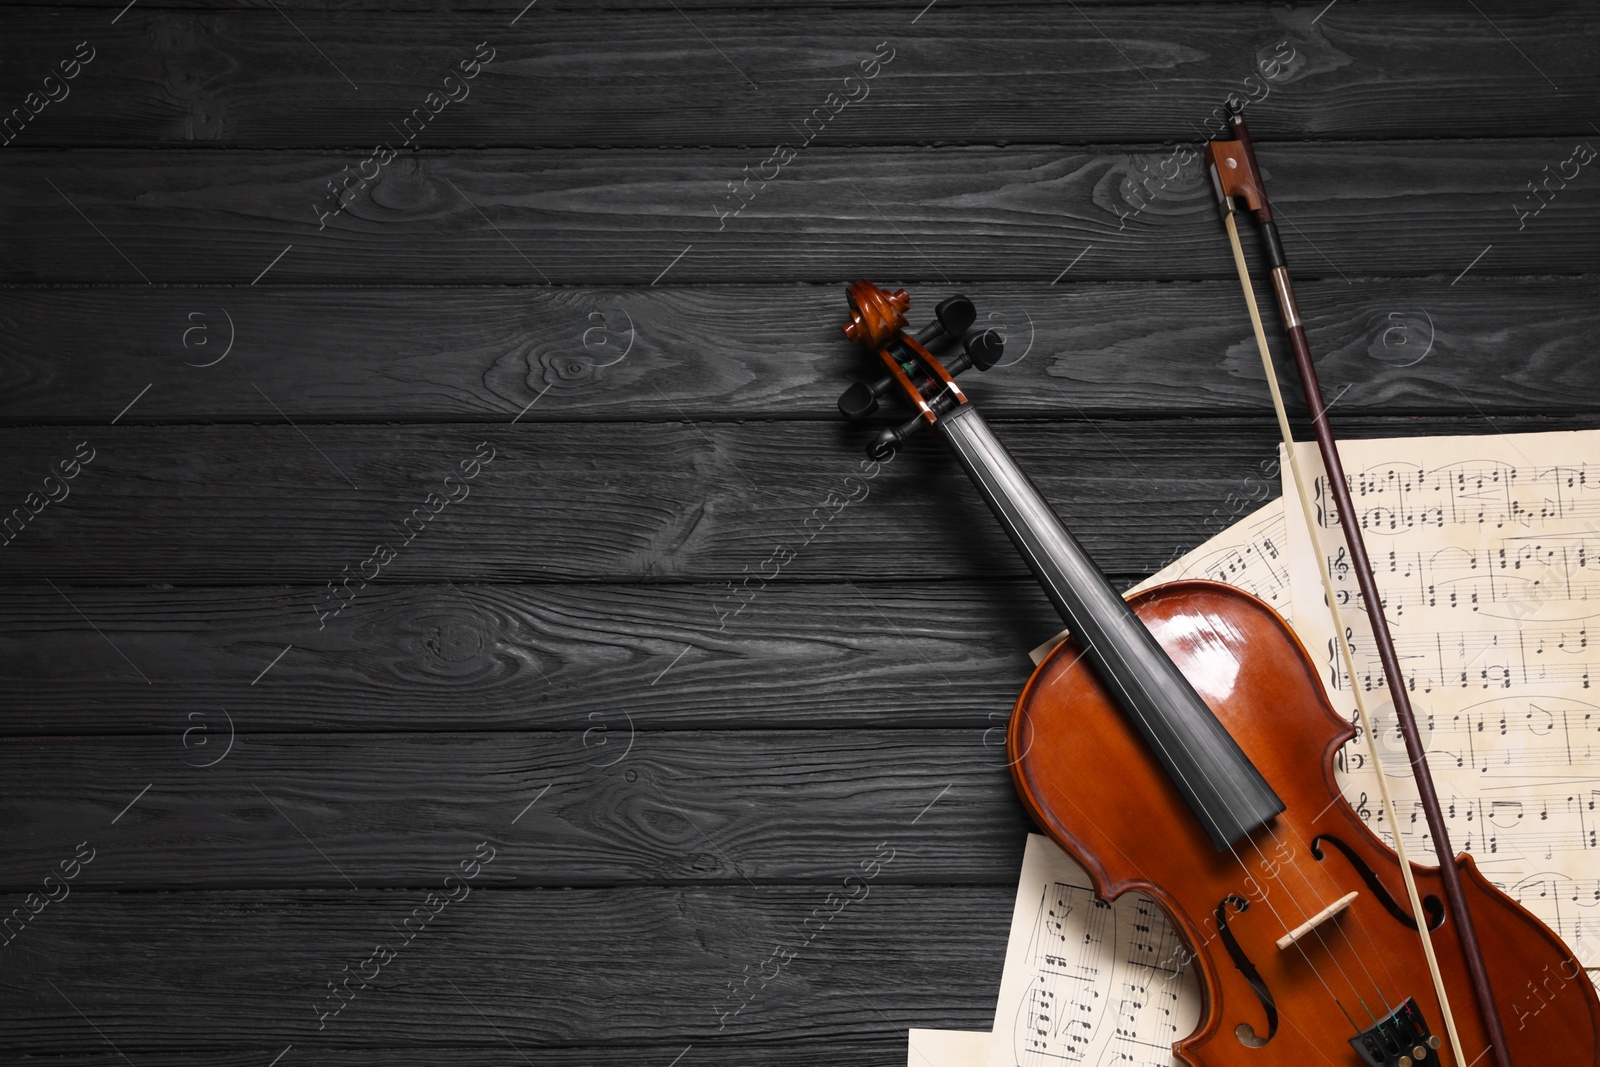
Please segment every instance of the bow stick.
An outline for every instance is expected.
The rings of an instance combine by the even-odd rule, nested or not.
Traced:
[[[1308,530],[1312,535],[1339,644],[1361,725],[1376,753],[1376,742],[1365,703],[1356,681],[1356,670],[1325,554],[1315,544],[1316,524],[1309,494],[1311,483],[1302,475],[1276,374],[1235,224],[1238,200],[1255,217],[1271,273],[1272,285],[1289,345],[1310,410],[1318,449],[1367,613],[1439,863],[1445,891],[1466,960],[1473,993],[1490,1042],[1494,1067],[1512,1067],[1505,1037],[1427,761],[1361,533],[1296,302],[1281,243],[1248,132],[1238,112],[1230,114],[1231,136],[1208,141],[1205,154],[1247,305],[1282,436]],[[1394,827],[1395,849],[1414,916],[1424,914],[1382,767],[1374,757],[1379,795]],[[1417,925],[1456,1061],[1466,1063],[1426,921]]]

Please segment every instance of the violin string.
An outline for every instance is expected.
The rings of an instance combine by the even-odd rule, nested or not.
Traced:
[[[1387,964],[1387,957],[1382,953],[1377,951],[1377,946],[1370,933],[1360,924],[1359,919],[1354,919],[1379,960],[1385,975],[1396,995],[1397,1000],[1404,1001],[1404,995],[1401,991],[1402,987],[1391,971]],[[1340,931],[1347,945],[1356,957],[1374,988],[1381,993],[1381,984],[1372,973],[1361,953],[1340,923]],[[1311,880],[1304,870],[1297,868],[1298,872],[1305,883],[1308,890],[1315,891],[1315,887],[1311,885]],[[1072,401],[1070,397],[1063,393],[1063,398],[1082,414],[1082,410]],[[1148,476],[1134,464],[1134,468],[1147,482],[1151,481]],[[1124,454],[1123,459],[1129,458]],[[1102,431],[1100,436],[1105,437]],[[1105,438],[1110,443],[1110,438]],[[1122,450],[1118,449],[1120,455]]]
[[[1307,953],[1301,939],[1297,938],[1291,943],[1314,974],[1355,1031],[1359,1032],[1360,1028],[1350,1016],[1348,1011],[1321,971]],[[1322,937],[1319,924],[1310,931],[1315,934],[1346,983],[1360,1000],[1360,989],[1344,969],[1337,957],[1328,947]],[[1287,935],[1293,929],[1284,918],[1271,899],[1271,894],[1263,890],[1259,902],[1264,903]],[[1290,901],[1300,912],[1303,919],[1309,920],[1310,915],[1303,904],[1302,905],[1279,873],[1271,876],[1284,890]],[[1203,762],[1196,757],[1185,741],[1180,737],[1178,742],[1192,758],[1209,785],[1217,786],[1205,769]],[[1273,866],[1262,851],[1259,843],[1252,837],[1245,838],[1262,861],[1263,870],[1275,870]],[[1234,843],[1230,842],[1225,846],[1239,867],[1248,872],[1249,866]],[[1120,680],[1106,672],[1122,692],[1124,699],[1123,706],[1128,709],[1135,706],[1131,695]],[[1074,637],[1085,646],[1086,650],[1098,655],[1098,651],[1086,635],[1075,634]],[[1173,771],[1185,786],[1189,786],[1188,777],[1169,758]],[[1277,845],[1282,843],[1275,831],[1269,825],[1264,827]],[[1161,749],[1163,754],[1170,756],[1165,744],[1156,738],[1155,745]],[[1377,1019],[1363,1000],[1361,1004],[1376,1025]],[[1143,689],[1143,683],[1136,678],[1133,680]],[[1233,783],[1224,783],[1232,785],[1237,792],[1238,786]],[[1146,697],[1151,698],[1149,691],[1145,690]],[[955,437],[946,437],[954,443]],[[1247,877],[1254,881],[1254,877],[1247,874]]]
[[[1350,1016],[1349,1012],[1315,963],[1307,953],[1301,938],[1290,942],[1314,974],[1355,1031],[1359,1032],[1360,1028]],[[1310,930],[1316,937],[1345,982],[1355,994],[1375,1025],[1378,1020],[1360,997],[1360,990],[1323,939],[1320,928],[1321,923]],[[1289,900],[1300,912],[1303,920],[1309,920],[1310,914],[1297,898],[1294,892],[1283,879],[1281,875],[1276,873],[1271,876],[1283,889]],[[1270,898],[1270,894],[1263,889],[1260,898],[1260,903],[1265,904],[1286,934],[1292,932],[1292,928],[1284,918]],[[1244,838],[1262,861],[1263,870],[1276,870],[1282,867],[1275,868],[1262,851],[1260,845],[1253,837],[1248,836]],[[1236,844],[1230,842],[1225,846],[1239,867],[1248,873],[1249,865],[1240,854]],[[1132,698],[1121,681],[1112,677],[1122,691],[1125,699],[1124,706],[1129,707],[1133,706]],[[1200,760],[1195,758],[1195,762],[1209,785],[1216,785]],[[1282,841],[1270,825],[1263,826],[1276,845],[1282,845]],[[1187,787],[1188,783],[1187,776],[1174,764],[1174,771]],[[1190,756],[1195,756],[1180,736],[1179,742]],[[1165,745],[1158,740],[1156,744],[1166,753]],[[1093,645],[1084,638],[1086,644],[1093,650]],[[1135,678],[1135,682],[1143,688],[1142,682]],[[1254,876],[1247,874],[1247,879],[1254,881]],[[1229,782],[1234,789],[1238,790],[1237,784]],[[1150,695],[1146,690],[1146,697]]]
[[[1362,1006],[1375,1026],[1378,1022],[1377,1017],[1361,995],[1360,987],[1344,968],[1337,955],[1327,943],[1322,934],[1321,923],[1311,927],[1311,932]],[[1246,837],[1248,842],[1262,862],[1262,870],[1275,872],[1270,876],[1283,888],[1289,900],[1300,913],[1302,920],[1309,921],[1311,915],[1279,873],[1282,867],[1290,864],[1273,864],[1261,850],[1260,845],[1254,838]],[[1360,1027],[1355,1024],[1342,1002],[1306,952],[1298,937],[1292,943],[1355,1030],[1359,1032]],[[1382,990],[1377,980],[1371,973],[1360,953],[1345,935],[1347,944],[1360,963],[1368,981],[1381,1002]],[[1206,770],[1203,761],[1197,757],[1180,735],[1177,740],[1183,747],[1208,784],[1215,789],[1217,784]],[[1261,900],[1272,913],[1287,935],[1293,930],[1277,908],[1268,898],[1268,894],[1263,890]],[[1272,839],[1281,854],[1284,846],[1284,841],[1270,824],[1264,824],[1263,828]],[[1232,842],[1226,846],[1239,867],[1248,872],[1249,867]],[[1112,676],[1114,681],[1122,691],[1124,699],[1124,707],[1131,708],[1135,706],[1131,696],[1120,680]],[[966,456],[963,448],[964,442],[958,442],[954,436],[947,436],[948,440],[972,463],[971,457]],[[1188,787],[1189,783],[1183,771],[1177,768],[1176,763],[1168,758],[1174,772]],[[1313,888],[1303,869],[1297,864],[1292,865],[1306,883],[1308,889]],[[1075,635],[1092,651],[1098,652],[1086,635]],[[1227,780],[1224,785],[1232,788],[1242,800],[1242,791],[1236,783]],[[1155,744],[1170,757],[1163,743],[1156,739]],[[1134,680],[1143,691],[1144,685],[1136,676]],[[1148,690],[1144,690],[1147,699],[1153,699]],[[1390,974],[1391,981],[1398,991],[1398,985]],[[1255,879],[1247,874],[1247,878]]]
[[[1308,954],[1302,938],[1297,938],[1291,943],[1355,1031],[1361,1032],[1326,977]],[[1312,931],[1342,977],[1375,1025],[1379,1021],[1360,994],[1360,989],[1339,961],[1337,955],[1327,945],[1318,927],[1313,927]],[[970,467],[976,468],[982,465],[979,458],[970,452],[966,441],[956,434],[946,434],[944,438]],[[1272,878],[1282,887],[1290,902],[1299,910],[1304,921],[1309,921],[1311,915],[1279,873]],[[1278,910],[1269,893],[1263,890],[1260,898],[1287,935],[1293,929]],[[1216,790],[1217,784],[1206,770],[1203,761],[1198,758],[1180,736],[1177,741],[1182,746],[1211,786]],[[1262,861],[1263,870],[1272,870],[1273,866],[1261,850],[1260,845],[1254,838],[1246,836],[1246,840]],[[1239,867],[1246,872],[1250,869],[1235,844],[1231,842],[1225,846]],[[1125,708],[1132,709],[1135,705],[1131,695],[1118,679],[1113,679],[1122,691]],[[1024,543],[1017,542],[1019,548],[1028,555],[1036,570],[1042,572],[1038,559]],[[1281,850],[1283,843],[1271,826],[1266,824],[1265,828]],[[1098,651],[1086,637],[1080,635],[1079,640],[1098,656]],[[1173,764],[1173,770],[1187,787],[1189,783],[1187,777]],[[1169,758],[1171,764],[1170,755],[1163,743],[1156,739],[1156,743]],[[1225,787],[1230,785],[1236,793],[1242,794],[1237,783],[1224,783]],[[1147,699],[1154,700],[1148,690],[1144,691]],[[1143,684],[1135,677],[1135,681],[1143,690]]]
[[[1311,929],[1321,947],[1374,1025],[1378,1025],[1378,1020],[1362,995],[1360,987],[1345,969],[1338,956],[1327,943],[1320,929],[1320,923]],[[1294,939],[1291,943],[1355,1032],[1359,1033],[1360,1029],[1324,974],[1307,952],[1303,937]],[[1299,900],[1295,893],[1263,852],[1259,843],[1251,836],[1247,836],[1246,840],[1262,862],[1262,871],[1274,871],[1271,877],[1283,890],[1289,901],[1300,913],[1303,921],[1309,921],[1311,914]],[[1292,928],[1279,910],[1270,893],[1263,889],[1260,900],[1268,909],[1286,934],[1292,932]],[[976,467],[981,465],[969,451],[967,443],[957,435],[948,434],[944,437],[970,466]],[[1203,761],[1199,760],[1180,736],[1177,742],[1182,745],[1211,787],[1216,790],[1217,784],[1205,769]],[[1240,869],[1248,872],[1249,868],[1235,844],[1230,842],[1225,846]],[[1263,825],[1281,852],[1284,843],[1270,824]],[[1118,679],[1117,684],[1122,689],[1125,700],[1124,707],[1134,707],[1131,696]],[[1224,787],[1230,787],[1243,798],[1237,783],[1225,782]],[[1381,1000],[1382,995],[1369,971],[1368,978]],[[1037,565],[1038,560],[1026,546],[1019,545]],[[1174,773],[1184,780],[1185,787],[1189,784],[1182,771],[1174,769]],[[1091,651],[1098,652],[1091,643],[1085,641]],[[1143,689],[1143,682],[1135,681]],[[1146,698],[1152,698],[1146,689]],[[1160,746],[1165,750],[1165,745],[1157,741]]]
[[[1359,912],[1351,911],[1349,923],[1355,926],[1366,942],[1395,995],[1394,1004],[1403,1002],[1406,996],[1400,983],[1389,967],[1387,954],[1380,949],[1375,938],[1360,917]],[[1380,998],[1383,996],[1382,985],[1367,964],[1368,957],[1352,940],[1346,922],[1334,923],[1339,934],[1347,945]],[[1302,877],[1310,888],[1310,880],[1303,869],[1297,868]]]
[[[1281,391],[1234,220],[1234,211],[1224,212],[1224,222],[1252,324],[1306,526],[1315,541],[1316,526],[1308,495],[1309,487],[1302,474]],[[1380,798],[1391,820],[1396,855],[1452,1049],[1459,1063],[1462,1059],[1461,1043],[1402,835],[1394,817],[1395,810],[1381,763],[1374,757],[1373,766]],[[1360,722],[1375,756],[1377,750],[1364,698],[1355,682],[1356,670],[1325,554],[1313,542],[1313,553],[1317,558],[1336,635]],[[1320,408],[1322,398],[1307,396],[1308,403]],[[1452,860],[1444,855],[1441,864]]]
[[[1303,920],[1309,921],[1310,915],[1295,893],[1283,879],[1279,871],[1287,865],[1297,872],[1309,891],[1316,891],[1302,865],[1285,863],[1274,864],[1261,852],[1260,845],[1253,839],[1248,839],[1262,862],[1263,871],[1273,871],[1272,877],[1283,888],[1290,901],[1300,912]],[[1320,922],[1310,929],[1319,944],[1351,990],[1374,1025],[1379,1023],[1378,1017],[1361,994],[1361,987],[1350,975],[1339,960],[1338,955],[1324,938]],[[1346,944],[1360,966],[1366,980],[1380,1004],[1385,1000],[1380,982],[1368,966],[1364,954],[1355,946],[1342,924],[1337,924]],[[1360,1030],[1339,998],[1300,943],[1300,939],[1296,939],[1293,943],[1307,964],[1317,976],[1319,980],[1355,1030]],[[1263,892],[1262,899],[1287,934],[1292,929],[1274,905],[1267,900],[1267,894]],[[1270,824],[1264,827],[1281,854],[1284,846],[1284,841]],[[1378,957],[1391,985],[1399,994],[1400,985],[1388,968],[1380,952]],[[1229,850],[1240,867],[1248,872],[1248,865],[1235,847],[1229,844]],[[1358,913],[1350,917],[1360,926],[1366,939],[1376,947],[1370,934],[1360,922]],[[1194,759],[1195,764],[1210,785],[1215,786],[1201,761]],[[1124,687],[1125,706],[1132,706],[1131,696]],[[1092,651],[1094,645],[1084,637],[1084,641]],[[1179,737],[1179,742],[1188,752],[1188,745]],[[1184,778],[1183,772],[1174,770],[1180,778]],[[1235,791],[1239,792],[1237,785],[1230,782]]]
[[[1280,432],[1287,434],[1288,424],[1274,368],[1270,361],[1270,354],[1265,342],[1265,335],[1252,289],[1249,285],[1249,276],[1237,237],[1237,231],[1230,217],[1226,220],[1242,286],[1246,287],[1246,300],[1249,307],[1259,349],[1264,359],[1264,366],[1279,418]],[[1391,984],[1403,998],[1403,993],[1387,962],[1387,955],[1378,949],[1376,941],[1357,914],[1352,918],[1363,937],[1372,948]],[[1304,482],[1300,475],[1297,457],[1292,448],[1292,435],[1287,438],[1290,443],[1286,448],[1292,473],[1301,496],[1300,501],[1310,524],[1309,505],[1303,494]],[[1364,955],[1356,947],[1344,925],[1340,923],[1340,930],[1351,950],[1366,970]],[[1425,914],[1413,895],[1413,914],[1421,930],[1425,930]],[[1449,1026],[1448,1001],[1443,1001]],[[1335,609],[1336,625],[1342,625],[1337,619],[1337,609]],[[1374,977],[1373,984],[1376,989],[1379,985]],[[1347,647],[1344,653],[1348,659],[1349,651]],[[1392,806],[1385,801],[1386,806],[1392,811]],[[1436,989],[1442,993],[1442,988],[1436,984]],[[1401,863],[1405,863],[1402,853]]]
[[[1304,948],[1300,948],[1297,941],[1296,946],[1312,971],[1322,984],[1334,1003],[1351,1027],[1352,1031],[1359,1033],[1361,1029],[1337,995],[1322,976],[1313,962],[1305,956]],[[1049,783],[1056,792],[1082,816],[1093,825],[1093,821],[1060,785],[1052,779]],[[1074,650],[1076,654],[1072,660],[1058,668],[1058,676],[1073,668],[1085,658],[1086,653],[1084,648],[1080,647]],[[1238,866],[1247,870],[1248,868],[1243,859],[1231,844],[1227,846]],[[1135,871],[1143,877],[1143,872],[1127,853],[1118,848],[1118,851]],[[1282,1010],[1281,1015],[1283,1021],[1289,1025],[1299,1033],[1303,1033],[1294,1023],[1288,1012]],[[1274,912],[1274,916],[1278,918],[1280,925],[1284,926],[1285,932],[1288,932],[1288,927],[1283,922],[1281,916],[1277,916],[1276,909],[1269,904],[1268,908]],[[1174,980],[1181,971],[1181,966],[1180,970],[1167,977],[1164,981],[1169,982]],[[1368,1009],[1369,1018],[1372,1018],[1374,1025],[1378,1025],[1378,1020],[1371,1015],[1370,1009]],[[1093,649],[1093,644],[1085,639],[1083,643],[1088,648]],[[1351,982],[1352,990],[1355,991],[1359,1000],[1359,991],[1355,989],[1354,983]],[[1286,892],[1293,898],[1292,892],[1285,886]],[[1091,668],[1087,668],[1098,677],[1098,672],[1093,672]],[[1303,916],[1305,908],[1300,908]],[[1263,893],[1263,902],[1265,902],[1265,893]],[[1196,948],[1203,948],[1203,943]],[[1125,689],[1123,694],[1127,696]],[[1351,945],[1353,953],[1355,949]],[[1345,980],[1349,980],[1347,975]],[[1328,1060],[1329,1064],[1333,1062]],[[1257,850],[1259,855],[1259,847]]]
[[[1348,912],[1348,920],[1342,919],[1338,922],[1317,924],[1313,929],[1321,945],[1333,957],[1333,951],[1320,934],[1324,925],[1332,925],[1349,950],[1375,994],[1379,1004],[1383,1004],[1385,999],[1382,984],[1369,966],[1366,955],[1354,943],[1347,928],[1348,924],[1354,923],[1373,950],[1381,968],[1400,1001],[1404,999],[1400,984],[1388,967],[1386,957],[1378,951],[1376,943],[1360,917],[1359,911]],[[1305,867],[1295,863],[1291,868],[1300,878],[1309,892],[1317,897],[1318,891]],[[1362,1000],[1363,1007],[1370,1019],[1377,1025],[1378,1019],[1371,1008]],[[1325,891],[1330,887],[1336,894],[1341,887],[1334,883],[1319,895],[1325,899],[1329,894]],[[1356,984],[1351,981],[1352,989]]]
[[[1405,995],[1399,982],[1388,965],[1386,955],[1379,950],[1376,941],[1357,911],[1351,910],[1347,919],[1332,923],[1371,986],[1380,1004],[1385,1000],[1382,984],[1369,966],[1367,954],[1357,947],[1347,928],[1349,924],[1354,924],[1372,951],[1385,977],[1396,994],[1395,1002],[1403,1002]],[[1316,888],[1305,868],[1300,865],[1294,865],[1293,869],[1305,884],[1308,891],[1315,893]],[[1378,1021],[1371,1008],[1363,1002],[1363,1007],[1376,1026]],[[1320,938],[1320,930],[1324,924],[1318,924],[1319,941],[1326,950],[1328,945]],[[1341,888],[1334,884],[1334,890]]]
[[[1389,968],[1387,964],[1387,957],[1382,953],[1377,951],[1377,946],[1371,935],[1359,921],[1359,919],[1353,918],[1353,919],[1361,929],[1363,934],[1377,956],[1379,960],[1385,975],[1394,991],[1398,1001],[1404,1001],[1404,995],[1401,991],[1402,987]],[[1340,924],[1340,932],[1343,938],[1350,950],[1356,957],[1367,977],[1374,989],[1379,991],[1381,997],[1381,984],[1368,967],[1366,961],[1361,952],[1350,938],[1348,932],[1344,930],[1343,924]],[[1303,869],[1295,868],[1305,883],[1308,890],[1315,892],[1315,888],[1312,884],[1310,878]],[[1076,408],[1078,406],[1063,394],[1065,399]],[[1151,481],[1141,470],[1140,474],[1147,481]],[[1136,464],[1134,469],[1138,470]],[[1100,436],[1104,437],[1103,432]],[[1106,438],[1108,442],[1111,440]],[[1124,455],[1124,459],[1128,458]],[[1370,1008],[1369,1015],[1371,1015]],[[1078,410],[1082,413],[1081,409]]]
[[[1066,790],[1057,782],[1053,780],[1048,780],[1047,784],[1059,794],[1062,800],[1074,808],[1077,812],[1093,825],[1093,821],[1088,816],[1077,804]],[[1330,988],[1330,995],[1354,1031],[1359,1032],[1360,1027],[1344,1008],[1343,1004],[1332,993]],[[1293,1018],[1287,1011],[1280,1011],[1281,1020],[1288,1025],[1298,1033],[1305,1034],[1295,1023]],[[1138,865],[1124,852],[1118,847],[1119,852],[1137,874],[1144,876]],[[1163,979],[1163,983],[1169,983],[1175,980],[1182,971],[1180,965],[1180,970],[1169,975]],[[1084,654],[1080,651],[1078,656],[1073,662],[1062,666],[1061,671],[1069,670]],[[1323,1054],[1323,1060],[1331,1065],[1333,1061]],[[1317,973],[1315,967],[1312,965],[1313,974]],[[1190,959],[1194,958],[1195,953],[1190,955]]]
[[[1251,317],[1258,347],[1272,394],[1291,468],[1295,472],[1300,501],[1309,528],[1313,528],[1304,480],[1299,474],[1298,465],[1273,363],[1271,359],[1248,271],[1238,239],[1233,213],[1230,209],[1224,213],[1224,221],[1239,276]],[[1422,939],[1435,989],[1439,996],[1445,1023],[1451,1035],[1455,1035],[1454,1022],[1426,928],[1426,917],[1420,906],[1409,865],[1405,858],[1401,842],[1400,861],[1417,928]],[[1361,935],[1371,947],[1391,985],[1402,1000],[1405,995],[1388,964],[1388,955],[1379,949],[1373,936],[1357,913],[1352,918]],[[1370,978],[1371,974],[1363,955],[1355,945],[1342,922],[1339,932]],[[1358,709],[1364,729],[1370,738],[1371,732],[1364,705],[1357,694]],[[1385,807],[1393,815],[1392,803],[1387,799],[1387,783],[1378,767]],[[1353,675],[1350,649],[1341,641],[1341,651],[1349,674]],[[1345,632],[1336,605],[1330,608],[1341,634]],[[1331,584],[1324,570],[1324,580],[1332,601]],[[1459,1050],[1459,1041],[1452,1045]],[[1374,989],[1379,983],[1373,978]]]

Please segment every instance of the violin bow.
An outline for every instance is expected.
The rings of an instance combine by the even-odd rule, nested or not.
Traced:
[[[1376,740],[1359,686],[1347,631],[1342,619],[1326,555],[1316,543],[1317,526],[1309,493],[1312,483],[1303,475],[1235,222],[1239,202],[1254,217],[1261,237],[1281,318],[1311,415],[1318,449],[1368,617],[1436,853],[1446,895],[1466,959],[1471,986],[1493,1053],[1493,1067],[1512,1067],[1504,1033],[1423,746],[1360,529],[1295,298],[1280,238],[1243,117],[1232,111],[1229,134],[1207,142],[1205,156],[1244,295],[1291,470],[1315,553],[1360,723],[1372,747],[1379,795],[1394,828],[1394,845],[1414,917],[1424,914],[1383,769],[1376,757]],[[1466,1063],[1426,921],[1416,923],[1457,1063]]]

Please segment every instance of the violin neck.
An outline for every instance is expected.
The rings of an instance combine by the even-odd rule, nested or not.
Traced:
[[[1218,849],[1227,848],[1283,810],[1284,805],[1141,621],[1117,593],[972,405],[964,403],[935,423],[1034,574],[1107,691],[1134,723]]]

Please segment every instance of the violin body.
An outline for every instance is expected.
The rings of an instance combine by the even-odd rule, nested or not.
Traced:
[[[1441,1011],[1417,938],[1396,855],[1353,812],[1334,780],[1334,756],[1355,732],[1329,705],[1310,657],[1284,621],[1263,602],[1230,586],[1182,580],[1128,598],[1132,608],[1284,803],[1284,810],[1229,850],[1215,847],[1119,704],[1071,639],[1052,650],[1019,696],[1007,733],[1015,786],[1039,825],[1090,873],[1097,894],[1108,901],[1136,889],[1160,905],[1188,945],[1206,1000],[1198,1029],[1174,1047],[1181,1060],[1194,1065],[1326,1064],[1359,1067],[1365,1062],[1350,1044],[1353,1020],[1365,1029],[1410,997],[1438,1035]],[[1490,884],[1465,855],[1456,859],[1515,1064],[1532,1066],[1600,1063],[1600,997],[1569,949],[1530,913]],[[1433,940],[1452,1003],[1472,1004],[1461,947],[1452,932],[1438,869],[1412,865],[1430,924],[1443,923]],[[1456,1013],[1465,1066],[1489,1046],[1481,1020],[1469,1011]],[[1352,902],[1283,949],[1278,939],[1354,891]],[[1446,1048],[1416,1060],[1418,1067],[1455,1061]]]

